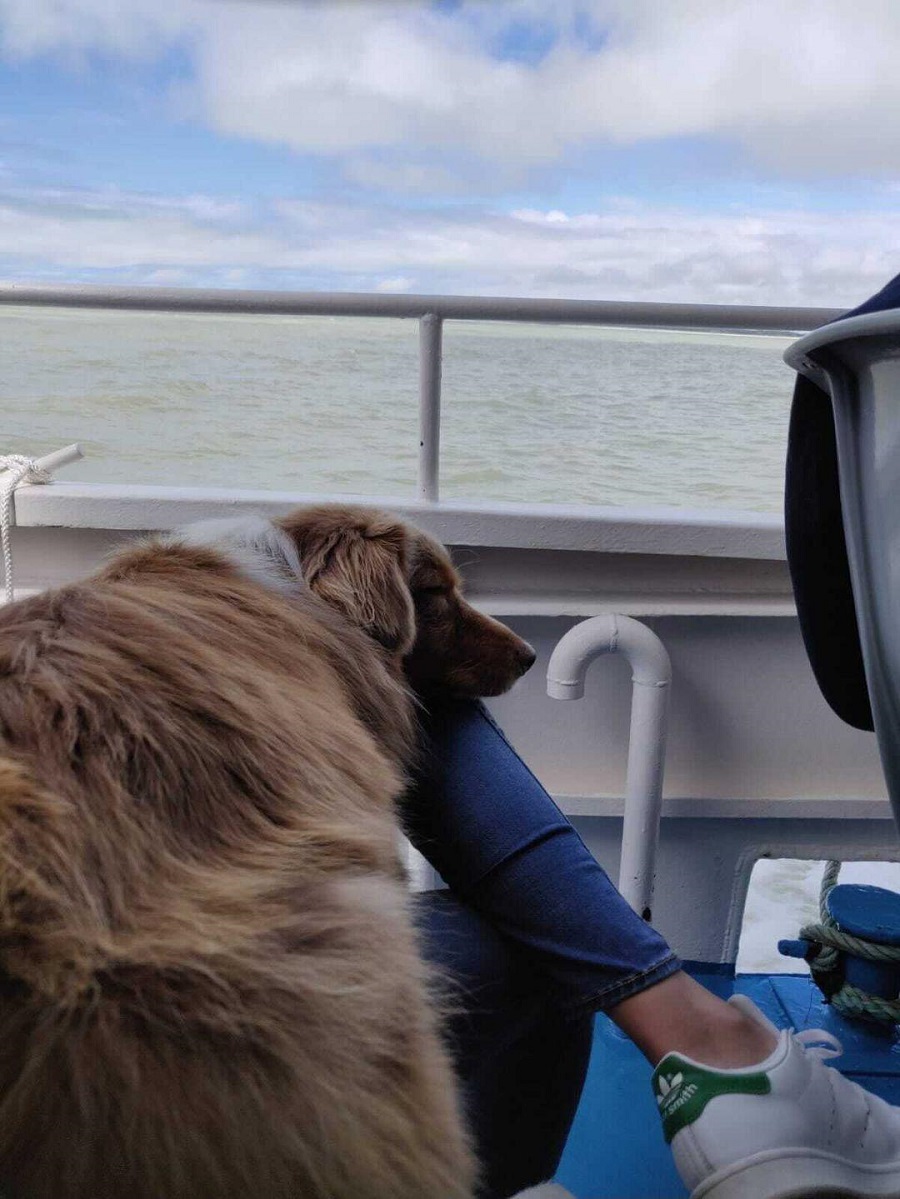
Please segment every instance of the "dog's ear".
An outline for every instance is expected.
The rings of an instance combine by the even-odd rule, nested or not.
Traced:
[[[300,557],[304,580],[312,592],[333,606],[388,650],[401,656],[410,650],[415,639],[415,611],[408,583],[407,561],[409,537],[405,526],[390,515],[361,509],[326,508],[297,511],[279,522],[294,540]]]

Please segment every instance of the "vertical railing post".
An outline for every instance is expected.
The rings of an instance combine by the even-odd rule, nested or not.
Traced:
[[[420,318],[419,327],[419,445],[418,468],[418,497],[421,502],[437,502],[439,498],[439,474],[442,360],[442,318],[429,312]]]

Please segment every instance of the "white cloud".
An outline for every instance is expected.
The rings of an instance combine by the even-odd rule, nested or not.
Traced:
[[[183,35],[202,8],[193,0],[78,0],[0,0],[0,24],[3,47],[8,54],[19,57],[58,52],[76,55],[92,50],[142,59],[155,54],[174,38]]]
[[[415,281],[412,277],[406,276],[392,276],[381,280],[376,284],[374,290],[379,293],[388,294],[396,294],[410,292],[414,285]]]
[[[606,299],[851,306],[877,289],[894,273],[900,250],[900,231],[891,213],[858,213],[850,225],[843,215],[797,210],[715,215],[635,203],[604,212],[580,213],[443,208],[414,212],[366,204],[331,206],[321,202],[281,201],[236,214],[228,202],[206,204],[204,197],[150,197],[124,192],[81,193],[59,191],[31,200],[26,193],[0,192],[0,268],[6,278],[101,278],[126,281],[365,290],[504,294]]]
[[[233,207],[197,196],[168,197],[136,195],[118,190],[90,191],[42,190],[32,192],[16,191],[0,194],[0,251],[10,262],[37,263],[66,272],[88,269],[116,270],[138,266],[171,270],[216,265],[254,265],[274,260],[282,243],[245,223],[235,224]]]
[[[341,158],[354,177],[404,187],[434,187],[435,149],[469,153],[493,170],[557,162],[570,150],[600,141],[628,143],[688,135],[715,135],[735,139],[756,161],[783,171],[900,175],[900,7],[895,0],[595,0],[471,0],[455,12],[438,12],[425,3],[267,2],[244,0],[0,0],[0,21],[6,53],[17,57],[49,52],[151,54],[173,39],[183,39],[194,59],[193,104],[217,130]],[[490,52],[499,34],[525,19],[555,33],[556,44],[537,64],[502,60]],[[588,18],[600,36],[594,42],[576,34]],[[388,152],[388,164],[379,162],[377,149]]]
[[[417,193],[439,194],[445,196],[463,194],[484,183],[476,171],[421,161],[414,162],[404,161],[402,153],[391,158],[384,156],[354,156],[345,163],[344,173],[346,178],[366,188],[391,191],[402,194]],[[495,185],[503,181],[494,178]]]

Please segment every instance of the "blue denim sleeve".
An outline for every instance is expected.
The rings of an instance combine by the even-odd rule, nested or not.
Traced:
[[[664,940],[629,907],[551,797],[514,750],[482,704],[465,701],[444,701],[431,707],[423,721],[423,752],[419,771],[404,808],[407,833],[455,893],[531,956],[536,969],[545,973],[574,1014],[606,1008],[680,970],[679,960]]]

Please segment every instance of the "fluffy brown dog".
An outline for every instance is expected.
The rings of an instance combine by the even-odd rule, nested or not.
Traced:
[[[0,1180],[17,1199],[459,1199],[472,1195],[475,1170],[412,931],[398,863],[394,807],[414,746],[414,707],[403,666],[422,684],[468,694],[497,694],[532,664],[531,647],[464,604],[448,557],[434,540],[382,513],[329,506],[296,511],[284,519],[213,522],[124,550],[93,578],[0,609]]]

